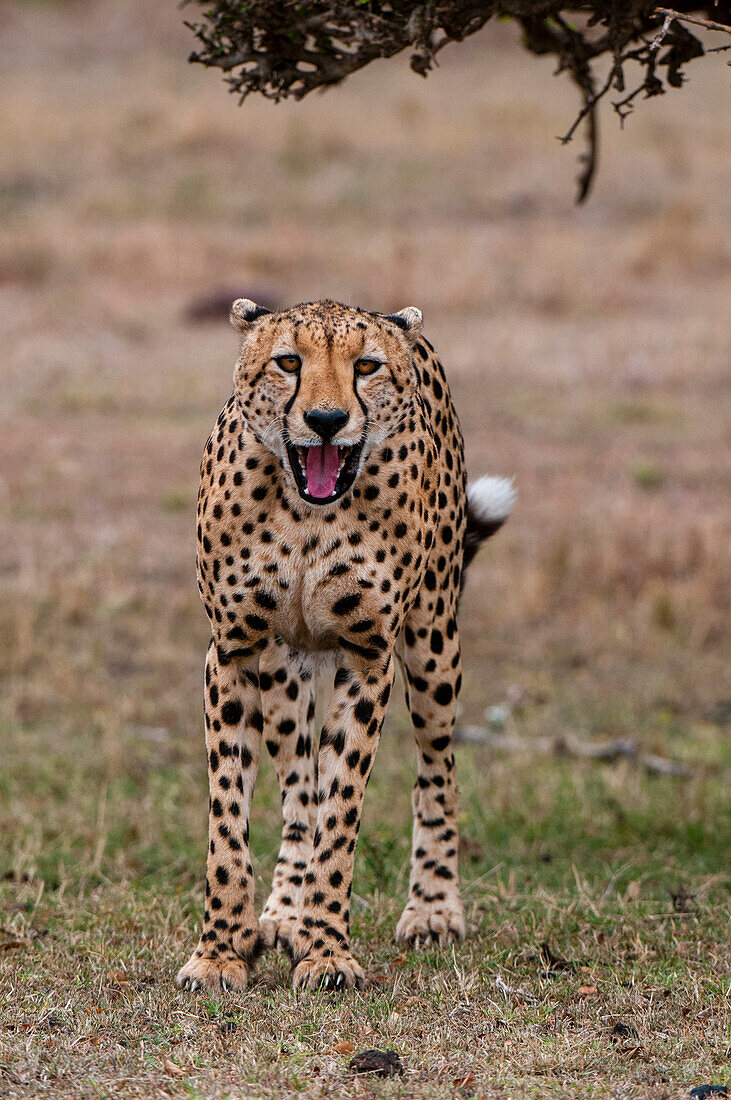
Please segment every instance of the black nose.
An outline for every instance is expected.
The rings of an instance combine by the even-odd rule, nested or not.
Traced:
[[[303,418],[306,424],[311,428],[325,441],[329,440],[342,428],[346,425],[349,419],[349,413],[342,409],[314,409],[304,414]]]

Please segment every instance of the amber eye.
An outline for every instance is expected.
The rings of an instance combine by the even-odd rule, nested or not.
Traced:
[[[357,373],[362,376],[372,375],[377,369],[383,365],[380,360],[371,358],[360,358],[355,363],[355,368]]]
[[[275,361],[282,370],[288,373],[295,373],[300,369],[301,363],[300,356],[292,354],[293,355],[281,355],[275,357]]]

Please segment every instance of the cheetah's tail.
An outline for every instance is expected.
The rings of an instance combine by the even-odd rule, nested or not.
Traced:
[[[464,544],[463,573],[474,557],[482,542],[500,529],[507,519],[517,499],[517,495],[512,479],[486,475],[467,486],[467,520]]]

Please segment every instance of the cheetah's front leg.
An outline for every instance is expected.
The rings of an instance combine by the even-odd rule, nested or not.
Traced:
[[[293,960],[293,983],[295,987],[312,989],[339,989],[362,984],[364,972],[351,953],[349,938],[349,909],[355,850],[365,789],[371,771],[394,675],[393,657],[389,654],[378,664],[351,663],[344,655],[335,678],[335,691],[323,726],[318,757],[319,807],[312,854],[306,874],[301,912],[292,938]]]
[[[176,981],[179,986],[193,990],[201,988],[213,993],[228,989],[245,989],[258,942],[258,926],[254,909],[254,884],[249,852],[249,814],[259,755],[262,727],[258,675],[255,668],[232,663],[221,664],[212,643],[208,651],[206,667],[205,716],[210,792],[209,815],[209,842],[206,873],[206,901],[202,934],[196,950],[179,972]]]
[[[317,811],[314,751],[314,718],[315,702],[311,679],[292,664],[286,645],[269,646],[260,661],[260,683],[264,721],[264,740],[275,766],[281,789],[283,826],[282,839],[270,893],[262,911],[259,923],[262,946],[267,948],[279,943],[289,948],[302,894],[305,871],[310,858]]]

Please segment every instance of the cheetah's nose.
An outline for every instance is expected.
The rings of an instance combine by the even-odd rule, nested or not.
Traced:
[[[338,431],[346,425],[349,419],[349,414],[346,410],[321,408],[304,413],[303,418],[308,427],[312,429],[325,441],[329,441]]]

